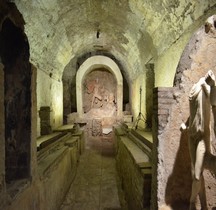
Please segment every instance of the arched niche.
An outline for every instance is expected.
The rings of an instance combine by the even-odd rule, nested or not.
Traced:
[[[1,93],[4,99],[4,126],[5,152],[5,179],[6,183],[10,183],[14,181],[30,177],[31,145],[31,130],[32,126],[31,115],[32,105],[31,96],[31,87],[32,78],[31,65],[29,62],[29,46],[27,38],[20,27],[17,27],[11,19],[6,18],[2,24],[0,31],[0,61],[3,63],[0,67],[5,72],[1,72],[1,77],[4,76],[3,80],[0,84],[4,85],[4,92]]]
[[[83,119],[84,115],[83,104],[83,100],[82,96],[83,90],[83,81],[86,77],[87,74],[96,69],[101,69],[99,68],[105,69],[112,73],[115,78],[117,84],[116,97],[117,114],[117,118],[121,118],[122,117],[122,113],[123,93],[123,80],[122,75],[118,66],[111,58],[105,56],[97,55],[98,56],[93,56],[87,59],[80,67],[77,72],[76,79],[76,91],[77,111],[79,118]]]
[[[154,103],[161,108],[153,111],[155,112],[154,119],[158,124],[155,123],[154,132],[157,133],[157,137],[153,139],[153,155],[155,151],[160,152],[152,163],[155,167],[152,171],[152,183],[159,183],[159,187],[154,185],[154,189],[159,189],[152,192],[151,198],[152,202],[152,209],[157,209],[164,204],[172,206],[173,209],[189,209],[188,205],[190,201],[192,180],[191,171],[191,160],[189,151],[189,129],[179,129],[183,121],[187,126],[190,115],[189,95],[193,85],[199,81],[201,77],[204,77],[210,68],[216,75],[216,60],[214,59],[216,52],[216,24],[207,21],[194,33],[185,48],[179,61],[174,80],[174,88],[158,88],[154,90]],[[215,203],[216,197],[215,193],[216,189],[215,178],[214,172],[210,172],[209,170],[204,170],[205,185],[208,207],[208,209],[215,209],[216,207]],[[211,139],[213,140],[211,143],[213,155],[216,155],[216,148],[214,128],[214,119],[212,115],[211,120]],[[167,120],[164,120],[164,109],[168,107]],[[164,106],[163,101],[170,101],[168,106]],[[209,165],[209,161],[205,161],[205,166]],[[164,163],[168,163],[165,167]]]

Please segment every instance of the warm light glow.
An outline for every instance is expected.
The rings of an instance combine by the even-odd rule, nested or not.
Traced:
[[[145,75],[141,75],[140,77],[136,79],[132,85],[131,92],[132,99],[131,101],[132,107],[132,111],[134,119],[134,123],[135,122],[139,114],[141,108],[141,112],[145,119],[146,117],[146,103],[145,96],[146,92],[145,87]],[[144,127],[146,126],[142,119],[141,121],[140,119],[138,126],[139,127]],[[140,100],[140,95],[141,97],[141,103]],[[141,107],[140,106],[141,104]]]
[[[62,125],[63,121],[63,91],[62,82],[50,77],[50,76],[41,71],[38,71],[37,80],[37,110],[39,111],[41,106],[49,106],[51,111],[50,116],[50,122],[52,129],[56,128]],[[39,137],[40,133],[40,119],[38,114],[37,127],[37,134]]]

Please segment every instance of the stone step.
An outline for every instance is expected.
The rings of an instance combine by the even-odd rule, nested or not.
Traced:
[[[37,149],[38,151],[45,147],[54,142],[58,139],[66,135],[68,133],[62,132],[54,132],[54,133],[46,135],[40,136],[42,137],[37,138]]]
[[[57,164],[61,162],[61,160],[68,151],[67,147],[62,147],[57,150],[53,152],[48,156],[41,161],[40,162],[38,165],[38,169],[41,180],[42,179],[50,173],[56,165]]]
[[[36,143],[38,144],[37,151],[37,158],[38,162],[39,162],[55,150],[62,146],[64,141],[67,139],[71,136],[71,133],[64,133],[60,132],[62,133],[55,133],[48,135],[42,137],[37,140],[40,141]]]
[[[153,145],[152,139],[152,135],[151,132],[140,131],[138,130],[131,129],[131,133],[135,136],[146,145],[151,149],[152,149]]]
[[[66,124],[68,125],[64,125],[57,128],[52,131],[57,132],[65,132],[63,131],[68,132],[73,132],[74,126],[74,124]]]
[[[114,131],[115,135],[120,136],[122,136],[126,134],[125,130],[122,128],[123,127],[118,125],[113,127],[114,129]]]
[[[123,121],[126,123],[132,123],[133,121],[133,115],[123,115]]]
[[[144,162],[149,162],[149,156],[139,147],[130,139],[126,136],[121,136],[120,138],[122,142],[125,146],[131,155],[131,156],[134,160],[135,164],[140,168],[140,164],[142,164]]]
[[[150,161],[152,157],[150,156],[152,156],[151,153],[151,148],[150,148],[138,138],[130,132],[129,131],[128,136],[130,139],[131,140],[149,157]]]

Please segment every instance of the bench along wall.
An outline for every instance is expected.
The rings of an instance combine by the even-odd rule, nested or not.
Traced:
[[[121,187],[124,192],[126,201],[127,201],[129,209],[137,209],[142,210],[150,207],[151,180],[151,165],[148,157],[143,151],[136,143],[136,141],[140,141],[135,137],[129,134],[124,133],[124,131],[120,128],[115,128],[116,152],[116,159],[117,169],[120,179]]]

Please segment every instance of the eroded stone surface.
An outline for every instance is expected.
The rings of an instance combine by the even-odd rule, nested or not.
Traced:
[[[121,190],[118,175],[116,169],[116,162],[114,156],[114,150],[112,141],[103,140],[103,138],[93,137],[95,138],[88,138],[88,148],[85,152],[80,158],[79,165],[77,169],[76,177],[72,184],[68,193],[60,209],[63,210],[78,210],[99,210],[110,209],[127,210],[125,203],[123,194]]]
[[[157,117],[154,118],[155,121],[158,117],[157,127],[155,127],[154,134],[157,138],[154,137],[155,150],[157,150],[157,154],[153,153],[154,158],[153,162],[158,164],[156,174],[158,183],[158,187],[154,186],[153,189],[157,194],[156,202],[158,203],[159,207],[165,203],[175,208],[179,207],[181,209],[187,208],[189,202],[191,191],[191,170],[188,141],[189,135],[188,130],[181,132],[180,129],[182,122],[186,123],[189,117],[189,92],[193,85],[211,68],[215,75],[216,62],[214,58],[216,46],[216,36],[215,29],[206,33],[204,26],[196,32],[186,47],[178,66],[175,82],[175,88],[159,88],[157,102],[155,101],[154,107],[158,108]],[[208,171],[206,169],[204,173],[208,206],[210,209],[215,207],[215,192],[216,182],[214,176]],[[212,128],[212,151],[215,155],[215,136]],[[211,125],[213,128],[213,121],[211,121]],[[152,167],[156,167],[154,163]]]
[[[108,51],[118,58],[126,69],[126,73],[131,79],[136,77],[143,69],[141,65],[156,55],[160,54],[178,39],[184,31],[190,27],[192,23],[202,17],[205,11],[213,7],[215,4],[214,0],[209,0],[204,3],[179,1],[179,0],[172,2],[164,0],[150,1],[108,1],[110,2],[94,0],[70,1],[66,0],[60,1],[49,1],[41,0],[36,2],[26,1],[15,1],[26,22],[26,32],[29,38],[31,49],[31,58],[38,68],[55,74],[61,76],[63,70],[71,58],[79,56],[95,49],[100,49]],[[99,31],[99,38],[97,35]]]

